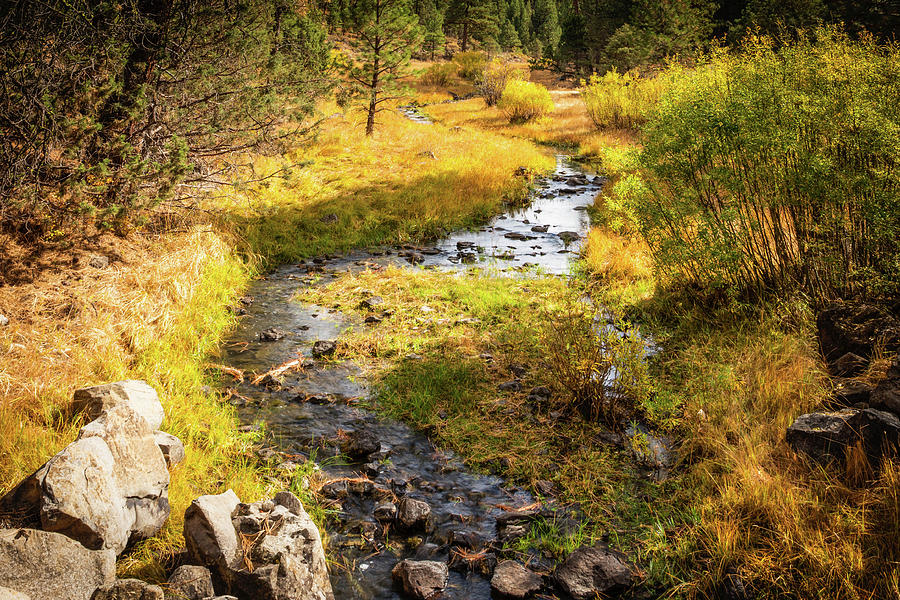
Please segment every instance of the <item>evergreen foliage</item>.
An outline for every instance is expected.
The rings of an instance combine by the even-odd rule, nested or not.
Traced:
[[[355,62],[349,65],[347,72],[354,85],[353,94],[364,98],[367,104],[366,134],[371,136],[374,131],[376,114],[382,110],[383,103],[397,98],[398,87],[397,80],[403,73],[403,69],[408,65],[412,53],[422,41],[422,31],[418,24],[418,19],[407,0],[364,0],[356,3],[354,19],[358,25],[352,42],[357,54]]]
[[[304,131],[303,119],[308,116],[314,100],[329,86],[324,76],[329,63],[329,48],[320,25],[282,0],[250,0],[237,4],[226,1],[193,2],[188,0],[127,0],[115,2],[66,1],[5,3],[0,13],[0,221],[31,237],[39,237],[76,217],[122,232],[143,223],[145,209],[178,196],[183,182],[197,186],[219,174],[210,170],[210,160],[216,158],[219,170],[226,168],[221,158],[236,149],[272,148]]]

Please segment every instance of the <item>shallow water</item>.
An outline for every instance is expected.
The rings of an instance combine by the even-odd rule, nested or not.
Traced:
[[[291,301],[299,287],[323,283],[349,270],[389,264],[444,269],[480,268],[499,273],[532,269],[550,274],[566,274],[590,225],[585,211],[601,188],[603,179],[584,175],[564,155],[559,157],[554,175],[539,182],[531,205],[507,212],[476,231],[459,231],[429,247],[360,252],[298,265],[285,265],[254,284],[248,293],[253,299],[230,343],[224,348],[226,364],[248,371],[263,372],[300,355],[307,358],[302,372],[289,372],[273,388],[242,383],[237,388],[240,417],[248,424],[264,421],[277,438],[281,451],[314,459],[331,479],[369,477],[375,488],[357,482],[355,492],[335,483],[331,490],[340,511],[338,520],[328,526],[328,555],[335,563],[331,573],[337,599],[391,599],[401,597],[392,589],[390,571],[401,558],[433,558],[445,561],[460,553],[490,552],[503,543],[498,537],[497,517],[535,502],[533,495],[494,476],[471,473],[454,453],[435,448],[427,437],[396,421],[380,418],[363,407],[367,394],[363,373],[353,363],[335,364],[311,359],[313,342],[334,339],[352,322],[345,316],[325,308]],[[430,530],[406,535],[384,530],[373,517],[373,508],[381,502],[406,496],[430,503],[433,517]],[[374,433],[382,447],[371,463],[345,463],[339,456],[340,441],[356,429]],[[474,571],[464,567],[451,571],[450,585],[443,598],[490,598],[489,580],[478,573],[478,560]],[[577,519],[570,511],[546,506],[538,518],[558,519],[564,527],[577,527]],[[531,558],[534,569],[549,571],[552,565],[535,552]],[[265,342],[259,334],[274,327],[280,339]],[[308,276],[311,271],[318,275],[316,284]]]

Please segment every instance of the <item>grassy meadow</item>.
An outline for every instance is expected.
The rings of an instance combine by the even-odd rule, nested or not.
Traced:
[[[573,535],[562,535],[551,521],[536,524],[530,536],[557,558],[579,544],[601,539],[630,554],[651,593],[674,598],[721,598],[735,574],[757,598],[900,598],[897,539],[900,534],[900,462],[889,461],[879,470],[857,461],[842,471],[818,466],[794,455],[784,441],[785,428],[800,414],[823,405],[831,391],[814,337],[814,293],[772,295],[737,292],[704,277],[703,258],[740,284],[742,271],[719,243],[712,258],[692,234],[704,214],[676,167],[665,162],[667,148],[692,158],[692,132],[677,128],[681,116],[696,124],[710,110],[741,131],[740,96],[728,98],[718,86],[729,73],[750,87],[758,60],[777,63],[775,50],[758,47],[743,58],[714,56],[702,68],[668,70],[657,78],[622,75],[565,83],[543,70],[530,73],[531,82],[546,86],[554,108],[538,119],[511,123],[501,101],[490,107],[481,96],[455,102],[444,101],[471,92],[480,57],[468,56],[450,66],[416,62],[409,95],[436,124],[418,125],[393,112],[382,112],[373,138],[363,135],[364,114],[325,103],[316,137],[303,147],[278,156],[248,156],[242,177],[205,197],[183,231],[108,239],[102,249],[119,257],[108,269],[46,269],[30,281],[0,288],[0,306],[13,322],[0,332],[0,444],[7,459],[0,467],[0,493],[9,489],[72,439],[81,424],[64,417],[64,407],[76,387],[122,378],[144,378],[158,388],[167,411],[166,429],[186,441],[187,461],[172,472],[172,517],[161,534],[120,559],[120,573],[160,579],[164,560],[179,548],[182,513],[192,497],[233,487],[243,500],[255,500],[282,486],[301,487],[253,458],[262,434],[239,432],[233,411],[205,386],[213,381],[203,367],[235,322],[228,309],[252,279],[274,264],[382,244],[415,243],[480,222],[525,197],[533,176],[552,169],[554,152],[568,153],[610,179],[590,213],[594,224],[572,277],[492,278],[478,271],[457,275],[414,269],[368,270],[300,291],[297,299],[363,317],[360,301],[368,294],[380,295],[395,314],[375,327],[360,325],[341,337],[336,358],[363,362],[376,388],[371,407],[423,429],[440,444],[457,450],[474,469],[501,474],[536,490],[549,481],[558,500],[580,504],[591,524]],[[578,417],[556,365],[579,351],[569,344],[566,320],[583,295],[647,333],[663,350],[649,361],[639,397],[628,409],[680,443],[678,464],[668,480],[656,482],[636,465],[629,448],[610,444],[608,426]],[[835,42],[829,55],[798,51],[794,82],[810,83],[821,60],[834,60],[860,81],[866,77],[848,58],[891,61]],[[747,218],[747,191],[736,186],[713,198]],[[754,143],[755,170],[772,168],[759,128],[741,143]],[[525,367],[522,392],[499,391],[517,367]],[[527,392],[538,385],[553,389],[552,401],[536,405]],[[852,114],[881,122],[885,99]],[[867,199],[872,191],[850,175],[840,184]],[[779,139],[794,157],[807,158],[789,135]],[[892,166],[885,137],[873,137],[885,151],[878,168]],[[773,256],[762,242],[743,259]],[[681,255],[663,253],[673,239],[687,249]],[[887,234],[878,237],[880,252],[893,243]],[[714,164],[703,182],[716,189]],[[804,107],[823,118],[822,103]],[[886,355],[873,369],[885,369]]]

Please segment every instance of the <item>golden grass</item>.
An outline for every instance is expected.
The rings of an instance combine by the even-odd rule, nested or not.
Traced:
[[[517,201],[525,195],[528,182],[513,175],[520,165],[539,173],[553,168],[553,159],[527,142],[481,131],[454,131],[442,125],[421,125],[393,112],[380,112],[374,136],[365,137],[362,125],[364,113],[354,110],[344,115],[337,113],[324,124],[315,143],[286,156],[254,159],[254,173],[260,177],[275,172],[286,164],[305,163],[294,169],[290,179],[272,178],[243,192],[214,199],[208,207],[229,214],[253,244],[254,249],[269,258],[284,261],[320,253],[342,251],[355,247],[422,240],[450,229],[482,221],[497,213],[505,201]]]
[[[119,561],[119,571],[158,580],[165,576],[162,564],[180,546],[183,512],[194,497],[233,488],[242,499],[251,502],[291,483],[265,477],[265,469],[253,461],[251,449],[259,434],[239,433],[233,411],[203,390],[202,358],[211,352],[234,320],[224,309],[246,283],[251,270],[235,256],[228,242],[222,236],[198,228],[188,233],[172,234],[153,240],[135,238],[112,245],[120,259],[101,271],[87,268],[46,276],[30,284],[0,289],[0,306],[13,318],[9,327],[0,330],[0,454],[0,493],[4,493],[76,437],[81,421],[67,415],[66,407],[75,388],[127,378],[144,379],[158,390],[167,415],[163,427],[185,442],[186,460],[172,471],[170,497],[173,512],[162,532]]]

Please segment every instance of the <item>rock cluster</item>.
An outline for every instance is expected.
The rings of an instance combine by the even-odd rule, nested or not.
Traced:
[[[318,529],[304,510],[301,501],[289,492],[279,492],[273,499],[249,504],[241,503],[235,494],[230,490],[222,494],[203,496],[195,500],[185,512],[184,538],[192,561],[210,569],[225,591],[242,599],[265,600],[332,600],[333,596],[327,571],[324,551]]]
[[[185,513],[185,539],[193,564],[178,567],[165,588],[134,579],[115,580],[115,557],[133,542],[156,534],[169,516],[167,469],[184,459],[184,447],[176,437],[158,430],[166,416],[155,390],[142,381],[124,381],[77,390],[71,409],[89,421],[71,443],[1,500],[5,511],[41,528],[0,529],[0,598],[15,600],[55,598],[70,600],[162,600],[166,597],[195,600],[333,600],[319,532],[293,493],[280,492],[271,500],[243,505],[233,492],[198,498]]]
[[[5,507],[30,516],[45,530],[62,533],[80,542],[88,549],[110,549],[119,555],[130,543],[153,536],[162,527],[169,514],[168,492],[169,476],[165,455],[157,443],[157,429],[163,422],[163,409],[156,392],[144,382],[125,381],[78,390],[71,407],[92,420],[81,429],[76,439],[25,480],[2,500]],[[183,449],[176,437],[165,435],[172,456],[183,456]]]
[[[787,430],[786,439],[795,451],[805,454],[822,463],[843,460],[851,447],[859,447],[875,462],[887,452],[895,452],[900,442],[900,357],[895,357],[885,376],[875,383],[851,378],[868,370],[877,348],[888,352],[900,351],[900,318],[886,308],[869,304],[835,304],[822,311],[817,318],[818,337],[823,356],[830,371],[836,378],[834,385],[834,404],[838,405],[836,410],[809,413],[801,415]]]

